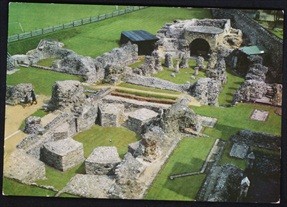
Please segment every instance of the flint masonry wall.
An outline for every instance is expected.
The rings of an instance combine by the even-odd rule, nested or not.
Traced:
[[[242,30],[244,37],[247,38],[252,45],[260,45],[264,46],[267,50],[266,52],[268,57],[270,61],[267,65],[270,69],[270,74],[275,82],[282,82],[282,78],[283,72],[282,68],[283,58],[283,41],[272,34],[262,27],[254,20],[250,18],[239,10],[227,9],[212,9],[212,13],[214,18],[218,18],[231,19],[233,26],[234,27]]]

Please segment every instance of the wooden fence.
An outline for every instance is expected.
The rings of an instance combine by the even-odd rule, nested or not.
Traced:
[[[146,8],[145,6],[129,6],[124,9],[118,10],[112,11],[114,12],[99,15],[78,20],[73,21],[71,22],[53,26],[45,28],[35,30],[28,32],[23,33],[9,36],[8,39],[8,43],[17,41],[41,35],[46,34],[65,29],[79,26],[92,23],[98,22],[107,19],[126,14],[135,11],[140,10]]]

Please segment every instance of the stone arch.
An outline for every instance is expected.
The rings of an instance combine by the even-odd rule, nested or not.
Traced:
[[[210,52],[211,48],[211,47],[208,41],[202,38],[197,38],[195,39],[190,43],[189,47],[190,51],[190,55],[193,56],[199,56],[197,55],[204,56],[208,56],[206,55]]]

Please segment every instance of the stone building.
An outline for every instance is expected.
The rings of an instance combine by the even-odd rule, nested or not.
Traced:
[[[65,139],[52,142],[45,143],[41,150],[40,157],[41,160],[47,164],[57,169],[62,171],[66,171],[84,161],[84,157],[83,144],[76,141],[72,139],[68,138],[69,139]]]
[[[100,125],[104,127],[119,127],[121,124],[123,118],[124,112],[124,105],[122,104],[103,104],[99,106],[99,115]]]
[[[189,20],[178,20],[173,23],[167,23],[163,28],[158,31],[157,36],[159,38],[158,45],[159,50],[162,54],[163,57],[165,53],[169,53],[174,56],[178,56],[181,51],[189,51],[191,56],[197,55],[206,56],[213,51],[220,45],[224,45],[228,47],[232,48],[240,46],[242,39],[242,34],[240,30],[233,29],[230,24],[230,19],[205,19],[201,20],[195,19]]]

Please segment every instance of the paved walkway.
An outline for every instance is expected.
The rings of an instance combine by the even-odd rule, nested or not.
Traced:
[[[29,105],[25,107],[21,106],[22,105],[9,106],[11,105],[6,105],[5,116],[5,130],[4,137],[5,135],[4,148],[4,158],[5,158],[15,150],[17,145],[25,136],[26,138],[26,134],[20,130],[19,129],[22,123],[25,119],[36,111],[41,108],[45,101],[49,99],[45,96],[39,95],[37,99],[38,102],[37,105]]]

